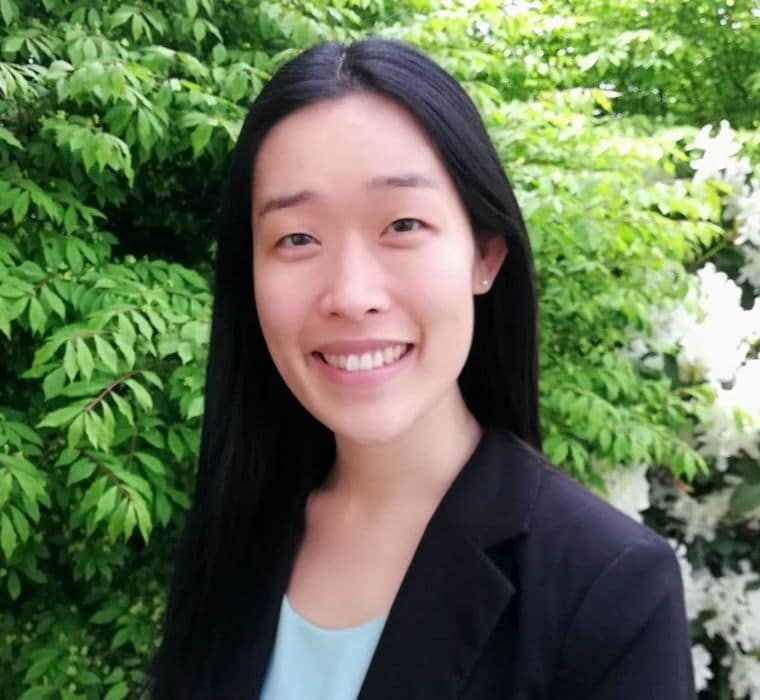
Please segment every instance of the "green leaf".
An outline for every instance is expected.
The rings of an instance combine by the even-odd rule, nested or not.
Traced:
[[[203,415],[204,411],[204,399],[203,395],[199,395],[192,398],[188,404],[186,418],[189,419],[199,416]]]
[[[79,371],[79,367],[78,367],[74,341],[70,341],[66,343],[63,362],[63,366],[70,381],[73,381]]]
[[[118,487],[115,485],[107,489],[100,497],[97,504],[95,516],[95,521],[97,522],[103,519],[114,510],[118,493]]]
[[[7,585],[9,595],[12,600],[17,600],[20,594],[21,590],[21,585],[19,577],[17,572],[15,569],[11,569],[8,574],[8,578]]]
[[[59,296],[52,292],[48,284],[42,286],[40,293],[41,299],[45,301],[52,311],[58,315],[61,320],[65,320],[65,306]]]
[[[79,504],[79,512],[83,514],[95,507],[102,494],[108,482],[107,476],[100,476],[90,485],[80,503]]]
[[[12,209],[12,213],[14,224],[20,224],[25,218],[29,208],[30,196],[27,191],[23,191],[16,199]]]
[[[742,514],[760,508],[760,483],[741,483],[735,488],[731,498],[730,506],[733,513]]]
[[[148,453],[139,451],[135,453],[135,457],[150,471],[160,476],[166,476],[166,470],[162,462],[154,456]]]
[[[84,458],[77,461],[71,466],[66,484],[68,487],[90,477],[94,472],[96,468],[96,463],[86,458]]]
[[[178,433],[172,428],[170,428],[168,433],[167,440],[168,447],[175,459],[177,461],[181,460],[185,452],[184,444]]]
[[[21,142],[17,139],[13,133],[4,127],[0,126],[0,140],[16,148],[23,150],[23,146]],[[5,48],[8,49],[7,42]]]
[[[79,670],[77,677],[77,682],[84,686],[101,686],[102,684],[100,676],[92,672],[84,670]],[[70,700],[76,700],[73,696]]]
[[[84,414],[84,418],[85,434],[90,442],[95,448],[106,447],[107,443],[103,422],[99,416],[93,411],[89,411]]]
[[[6,303],[0,298],[0,330],[6,337],[9,341],[11,338],[11,334],[10,317],[8,311],[8,307]]]
[[[90,621],[95,624],[100,625],[111,623],[117,619],[123,612],[122,608],[117,605],[119,604],[108,603],[106,607],[99,610],[91,616]]]
[[[127,685],[123,680],[115,685],[113,685],[105,695],[104,700],[123,700],[123,698],[127,697],[129,693],[129,689]]]
[[[129,499],[123,498],[112,514],[109,519],[108,528],[109,536],[112,542],[117,540],[124,530],[124,524],[129,503]]]
[[[78,450],[65,448],[61,452],[54,466],[68,466],[75,460],[79,457],[80,453]]]
[[[206,34],[206,24],[201,18],[196,18],[193,23],[193,35],[197,42],[202,41]]]
[[[6,559],[6,561],[10,559],[18,544],[18,540],[16,532],[7,514],[3,513],[0,519],[0,548],[1,546]]]
[[[83,399],[49,413],[37,424],[37,427],[59,427],[67,423],[72,420],[82,412],[89,403],[89,399]]]
[[[76,341],[76,350],[77,362],[80,369],[85,378],[90,379],[94,369],[94,361],[91,352],[89,348],[82,338],[78,338]]]
[[[40,334],[44,332],[47,317],[45,312],[37,297],[30,297],[29,308],[29,314],[30,326],[33,333],[38,333]]]
[[[157,492],[155,495],[155,499],[154,504],[159,522],[165,526],[168,524],[171,518],[172,510],[171,504],[163,492]]]
[[[6,427],[8,431],[15,433],[26,441],[37,445],[41,447],[43,443],[38,434],[30,427],[24,423],[8,420],[6,423]]]
[[[66,377],[66,370],[62,367],[58,367],[45,376],[43,383],[43,391],[46,401],[59,395],[65,383]]]
[[[11,472],[5,469],[0,475],[0,509],[7,501],[12,489],[13,479]]]
[[[85,414],[81,412],[71,423],[67,432],[67,442],[68,448],[73,449],[79,444],[83,435],[85,426]]]
[[[28,521],[26,517],[19,509],[12,505],[10,509],[12,520],[19,537],[22,542],[27,541],[31,533]]]
[[[2,46],[2,50],[9,53],[15,53],[19,51],[23,46],[26,40],[25,36],[11,36],[4,42]]]
[[[34,353],[34,365],[44,365],[56,352],[65,341],[61,338],[53,338],[55,339],[47,341],[38,351]]]
[[[68,235],[75,232],[79,223],[79,218],[75,206],[68,206],[64,214],[63,221],[64,230]]]
[[[160,378],[155,372],[148,370],[144,370],[141,375],[151,384],[160,390],[163,389],[163,383]]]
[[[544,449],[550,461],[555,464],[560,465],[564,463],[568,455],[569,447],[567,440],[561,436],[557,435],[553,435],[548,437],[544,445]]]
[[[98,356],[106,367],[114,373],[118,373],[118,362],[116,353],[112,347],[100,336],[96,334],[95,339],[95,345]]]
[[[131,389],[136,400],[141,407],[147,411],[153,410],[153,403],[150,395],[148,392],[140,383],[133,379],[128,379],[124,382]]]
[[[84,261],[78,245],[78,239],[71,237],[66,240],[65,247],[65,252],[66,258],[73,272],[78,274],[82,272]]]
[[[138,311],[132,311],[131,317],[137,326],[140,332],[145,338],[149,340],[153,337],[154,331],[150,323]]]
[[[116,683],[124,678],[124,671],[122,667],[118,666],[102,681],[106,684],[109,685]]]
[[[33,288],[29,285],[23,284],[18,280],[12,279],[10,283],[5,283],[0,286],[0,296],[7,298],[14,298],[25,297],[33,293]]]
[[[60,648],[46,645],[34,652],[33,657],[35,661],[27,671],[24,677],[25,681],[34,680],[44,674],[53,662],[60,657],[61,652]]]
[[[115,344],[119,349],[126,360],[127,366],[130,369],[134,368],[136,358],[134,350],[132,346],[134,342],[134,338],[130,341],[121,333],[115,333],[112,337]]]
[[[36,478],[22,471],[14,470],[13,475],[23,492],[32,503],[36,503],[36,501],[40,496],[44,494],[44,489],[39,478]],[[28,514],[33,515],[31,511]]]
[[[202,123],[195,128],[191,136],[191,143],[193,151],[193,155],[196,159],[201,154],[209,142],[213,129],[211,125],[207,123]]]
[[[152,527],[150,515],[145,503],[141,497],[135,497],[132,502],[137,519],[138,528],[146,544],[149,542],[149,538]]]
[[[134,418],[132,408],[128,401],[114,391],[110,394],[110,398],[112,399],[120,413],[122,414],[129,424],[129,425],[134,427]]]
[[[118,319],[118,335],[122,337],[127,344],[132,345],[135,343],[137,336],[134,326],[127,316],[123,314],[119,314]]]
[[[136,518],[136,513],[134,503],[130,502],[126,513],[123,531],[126,539],[128,540],[131,536],[134,530],[137,521]]]

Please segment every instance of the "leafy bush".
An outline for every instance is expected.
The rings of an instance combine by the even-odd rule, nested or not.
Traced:
[[[121,698],[137,693],[156,639],[176,537],[189,501],[198,446],[210,307],[210,268],[217,191],[247,104],[281,63],[319,40],[357,38],[369,30],[414,42],[460,79],[481,110],[525,210],[539,269],[542,318],[542,407],[548,457],[593,488],[607,489],[612,474],[631,474],[642,463],[680,480],[709,479],[708,456],[697,451],[696,433],[716,391],[704,382],[680,382],[674,355],[660,367],[638,362],[630,347],[634,337],[653,338],[652,308],[686,299],[694,270],[716,246],[727,254],[735,226],[726,221],[725,185],[693,179],[688,148],[703,122],[727,116],[748,127],[758,99],[756,48],[741,30],[728,35],[720,18],[705,28],[702,9],[693,11],[677,0],[627,3],[625,14],[589,0],[580,10],[562,2],[463,5],[350,0],[341,3],[184,0],[131,5],[0,0],[4,37],[0,41],[0,374],[0,583],[8,593],[0,608],[0,696],[25,698]],[[727,12],[740,23],[751,19],[749,3],[737,0]],[[702,100],[693,105],[691,82],[712,73]],[[744,551],[732,534],[717,557]],[[725,673],[709,688],[710,697],[724,697]],[[669,9],[679,8],[681,23],[659,24]],[[705,36],[697,56],[686,49],[698,33]],[[644,5],[660,19],[642,18]],[[664,513],[658,524],[673,535]],[[622,32],[634,32],[623,41],[611,41]]]

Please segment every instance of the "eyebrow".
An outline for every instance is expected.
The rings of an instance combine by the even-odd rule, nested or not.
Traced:
[[[370,190],[423,187],[427,188],[438,189],[438,185],[435,181],[424,175],[415,173],[375,177],[363,183],[366,190]],[[310,190],[304,190],[291,194],[273,197],[267,200],[261,208],[257,217],[261,218],[269,212],[279,210],[298,205],[307,201],[321,198],[317,192]]]

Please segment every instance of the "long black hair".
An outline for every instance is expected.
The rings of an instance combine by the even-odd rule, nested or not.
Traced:
[[[459,380],[465,402],[480,424],[506,429],[539,450],[536,294],[532,257],[523,219],[511,187],[476,107],[456,80],[417,49],[400,41],[371,36],[351,43],[326,42],[305,51],[279,69],[252,103],[234,150],[222,202],[216,259],[214,300],[199,467],[194,503],[188,514],[170,592],[164,626],[163,641],[150,671],[152,698],[219,698],[219,688],[235,688],[237,697],[251,696],[245,671],[256,648],[256,621],[263,612],[263,593],[271,583],[277,558],[310,490],[323,481],[335,455],[334,435],[302,407],[282,380],[266,348],[253,299],[251,198],[254,161],[263,138],[278,121],[301,108],[321,100],[334,100],[359,91],[371,91],[393,99],[412,114],[433,141],[463,201],[477,241],[504,235],[509,253],[488,293],[474,296],[474,332],[471,350]]]

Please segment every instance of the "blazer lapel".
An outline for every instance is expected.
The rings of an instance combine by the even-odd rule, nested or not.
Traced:
[[[358,696],[358,700],[452,699],[458,696],[487,639],[515,593],[515,586],[489,555],[490,547],[515,537],[527,529],[531,510],[539,485],[541,471],[531,457],[531,449],[509,433],[488,428],[477,448],[450,487],[428,523],[394,601]]]

